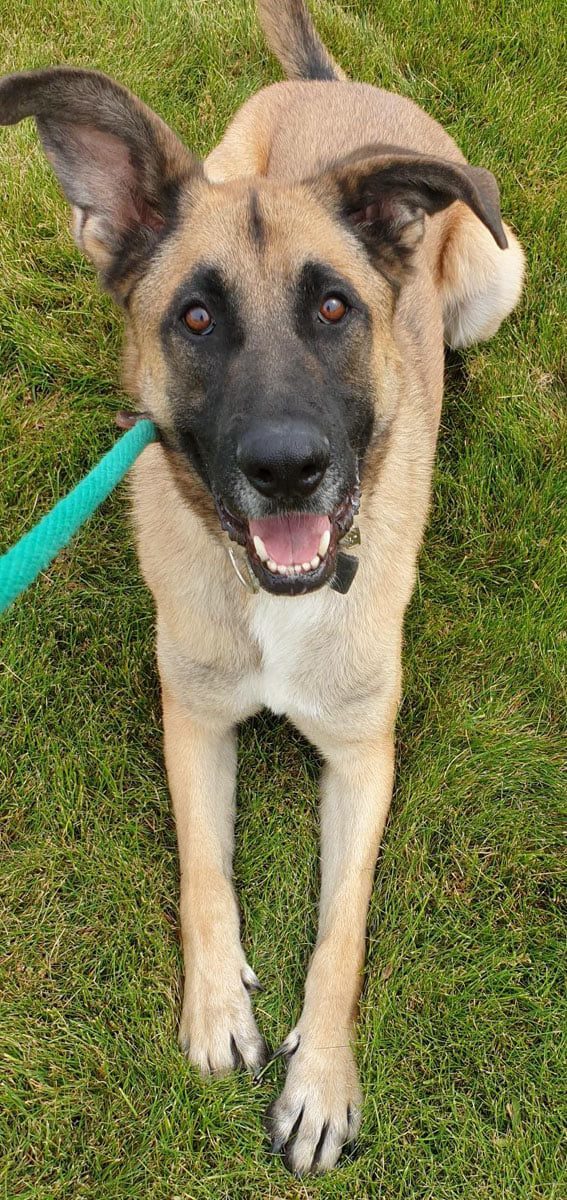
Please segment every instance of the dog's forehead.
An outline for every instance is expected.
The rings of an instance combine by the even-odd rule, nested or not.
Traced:
[[[366,274],[363,256],[357,252],[355,239],[316,198],[305,185],[277,186],[255,179],[224,184],[205,184],[195,193],[180,198],[176,228],[149,272],[148,283],[152,289],[157,287],[164,306],[190,276],[194,265],[205,262],[215,268],[228,285],[251,297],[280,292],[299,277],[304,262],[317,260],[348,280],[357,282]]]

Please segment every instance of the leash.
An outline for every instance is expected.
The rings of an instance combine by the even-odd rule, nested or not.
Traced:
[[[123,428],[131,426],[83,480],[10,549],[0,557],[0,615],[43,572],[123,478],[141,453],[151,443],[160,439],[155,423],[146,417],[138,418],[133,414],[122,413],[117,415],[117,423]],[[343,594],[349,590],[358,566],[358,560],[340,552],[337,558],[337,566],[329,587]],[[232,547],[228,547],[229,558],[241,584],[250,592],[258,592],[259,585],[245,555],[240,564]],[[354,525],[342,540],[343,550],[360,544],[360,532]]]
[[[151,420],[145,418],[137,421],[103,457],[84,479],[7,552],[0,557],[0,614],[4,611],[47,567],[123,478],[147,445],[158,439],[158,429]]]

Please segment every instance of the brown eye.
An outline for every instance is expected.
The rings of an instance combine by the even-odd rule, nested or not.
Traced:
[[[183,315],[183,319],[187,327],[195,334],[203,334],[211,332],[214,327],[214,323],[211,315],[203,305],[194,305],[187,310]]]
[[[332,324],[340,322],[344,317],[348,310],[346,303],[339,296],[330,295],[323,300],[320,306],[318,315],[323,322]]]

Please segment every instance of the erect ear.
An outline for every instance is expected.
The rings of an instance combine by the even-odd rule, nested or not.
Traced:
[[[426,215],[434,214],[458,200],[466,203],[489,230],[499,247],[506,249],[507,242],[500,215],[498,185],[490,171],[385,145],[377,147],[366,147],[338,163],[311,182],[320,198],[330,198],[334,212],[351,225],[365,245],[376,266],[394,283],[399,284],[410,270],[413,252],[424,236]]]
[[[99,72],[62,67],[11,75],[0,80],[0,124],[14,124],[28,116],[34,116],[44,149],[74,210],[74,237],[102,274],[102,282],[120,298],[132,276],[139,272],[155,245],[174,218],[180,184],[202,168],[163,121],[123,87]]]

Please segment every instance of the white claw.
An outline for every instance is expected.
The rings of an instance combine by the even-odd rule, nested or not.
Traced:
[[[262,540],[258,535],[254,535],[253,541],[256,552],[258,556],[262,562],[268,562],[268,554],[266,550],[265,546]]]
[[[325,556],[329,547],[331,534],[330,530],[326,530],[322,535],[320,541],[318,549],[318,555],[322,560]]]
[[[313,559],[311,560],[310,567],[311,569],[315,569],[320,565],[320,561],[321,561],[318,555],[315,555]]]

